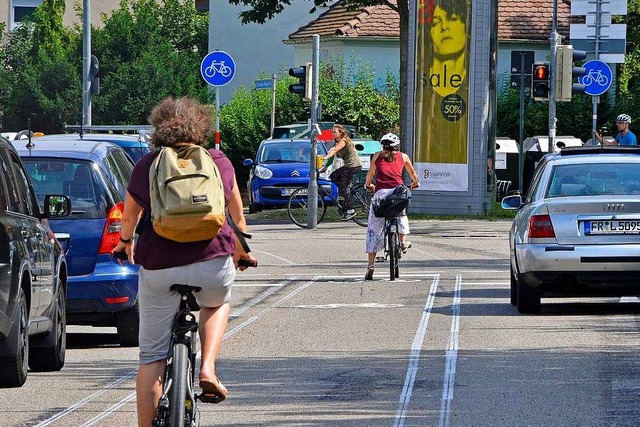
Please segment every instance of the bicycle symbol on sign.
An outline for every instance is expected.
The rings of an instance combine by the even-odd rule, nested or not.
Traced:
[[[225,65],[225,61],[216,61],[214,60],[209,67],[205,68],[204,73],[207,77],[212,77],[218,73],[224,77],[227,77],[231,75],[232,71],[231,67]]]
[[[590,86],[594,82],[600,86],[605,87],[608,85],[609,81],[608,77],[602,73],[602,70],[598,69],[599,70],[591,69],[586,75],[581,78],[581,83],[586,86]]]

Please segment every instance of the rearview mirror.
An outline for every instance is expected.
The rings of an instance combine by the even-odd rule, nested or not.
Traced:
[[[501,206],[504,209],[511,210],[520,208],[522,204],[522,196],[518,194],[519,195],[516,195],[508,196],[502,199]]]

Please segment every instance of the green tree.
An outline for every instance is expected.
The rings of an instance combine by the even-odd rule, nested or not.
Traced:
[[[210,103],[210,95],[207,86],[194,70],[199,69],[202,58],[208,51],[208,16],[197,13],[193,2],[169,0],[160,3],[153,0],[122,0],[119,7],[109,16],[103,16],[104,27],[92,30],[93,53],[100,59],[101,95],[93,97],[93,114],[95,123],[114,124],[147,124],[148,115],[155,104],[168,96],[188,96]]]

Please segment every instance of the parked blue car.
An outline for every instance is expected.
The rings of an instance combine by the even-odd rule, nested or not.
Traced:
[[[72,212],[69,217],[50,220],[50,226],[64,247],[68,264],[67,320],[69,324],[100,326],[116,326],[120,345],[135,346],[138,342],[138,266],[128,264],[121,266],[111,258],[111,252],[119,240],[125,192],[133,169],[133,162],[120,147],[104,141],[79,140],[73,134],[32,138],[30,149],[26,140],[11,141],[19,154],[32,181],[38,202],[42,205],[45,194],[64,194],[70,196]]]
[[[308,184],[309,180],[311,143],[309,139],[296,140],[286,139],[273,139],[262,141],[257,151],[255,161],[247,158],[242,164],[250,168],[249,179],[247,185],[249,204],[249,212],[254,213],[266,208],[276,208],[285,207],[289,197],[295,189]],[[337,187],[330,182],[327,174],[320,174],[318,184],[323,186],[337,198]],[[326,155],[326,149],[322,143],[317,144],[318,155]]]

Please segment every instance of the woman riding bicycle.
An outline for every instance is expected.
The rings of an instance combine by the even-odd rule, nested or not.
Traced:
[[[379,218],[374,215],[373,210],[374,202],[386,196],[398,186],[403,184],[403,171],[406,169],[412,180],[410,188],[414,188],[419,186],[418,176],[407,154],[400,152],[400,141],[398,136],[392,133],[388,133],[381,138],[382,151],[375,154],[372,160],[365,182],[365,187],[370,193],[375,191],[370,208],[366,242],[366,251],[368,255],[368,267],[364,280],[373,280],[374,266],[376,254],[384,248],[384,232],[385,218]],[[408,218],[405,211],[398,220],[398,228],[401,248],[404,254],[411,245],[405,238],[410,232]],[[376,182],[375,187],[372,183],[375,174]]]
[[[138,426],[150,427],[156,413],[163,386],[163,376],[170,344],[172,323],[181,299],[180,295],[170,291],[170,285],[178,283],[201,287],[201,291],[195,294],[196,301],[201,308],[199,317],[201,348],[200,386],[204,395],[216,395],[221,401],[227,396],[227,390],[218,378],[215,364],[227,325],[229,310],[229,297],[239,260],[253,260],[238,241],[227,221],[213,239],[184,243],[163,238],[155,232],[150,220],[151,203],[149,171],[159,150],[148,154],[135,165],[127,190],[119,242],[113,252],[126,252],[129,263],[140,263],[139,280],[139,304],[140,322],[139,337],[140,359],[136,384],[137,398]],[[194,98],[167,98],[154,107],[149,118],[154,127],[153,143],[157,146],[204,145],[213,131],[211,111]],[[209,150],[222,178],[228,213],[241,231],[246,232],[242,201],[231,161],[219,150]],[[138,239],[134,241],[134,231],[139,233]]]
[[[351,220],[356,214],[354,209],[350,192],[353,176],[363,168],[359,158],[354,144],[347,134],[346,129],[341,125],[334,125],[333,129],[333,133],[335,144],[328,152],[324,160],[332,159],[335,155],[343,159],[344,165],[331,173],[330,178],[338,187],[339,196],[344,200],[344,205],[345,213],[342,219],[345,221]],[[327,162],[327,166],[331,163]]]

